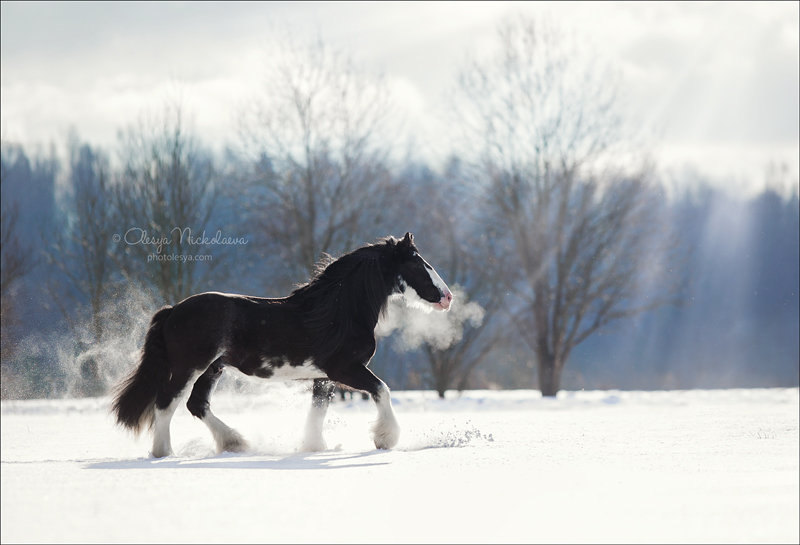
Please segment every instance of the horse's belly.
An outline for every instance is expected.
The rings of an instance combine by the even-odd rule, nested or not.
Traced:
[[[327,375],[320,369],[313,364],[313,360],[307,360],[299,365],[291,365],[288,361],[274,358],[262,360],[262,366],[255,371],[255,375],[264,378],[279,380],[296,380],[322,378],[327,378]]]

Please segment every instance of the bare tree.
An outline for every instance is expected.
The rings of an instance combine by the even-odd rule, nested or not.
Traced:
[[[181,104],[168,103],[159,119],[144,119],[121,134],[123,171],[114,188],[114,200],[121,240],[115,253],[122,273],[131,281],[148,283],[164,302],[175,303],[192,294],[211,277],[216,263],[208,245],[200,238],[211,216],[218,190],[214,182],[213,162],[204,154],[186,125]]]
[[[2,347],[3,359],[7,361],[12,357],[11,329],[17,324],[17,314],[15,310],[14,290],[19,281],[34,267],[35,261],[30,251],[26,251],[20,243],[18,235],[19,208],[16,202],[4,199],[0,213],[0,321],[2,332]],[[3,145],[2,173],[0,171],[0,183],[9,184],[9,165],[16,160],[15,155],[22,152],[20,147]]]
[[[430,330],[421,349],[431,386],[443,398],[447,389],[465,390],[468,386],[475,369],[485,361],[494,350],[506,342],[503,329],[496,327],[496,316],[502,302],[502,284],[496,281],[499,271],[499,262],[491,253],[495,247],[485,243],[490,235],[483,221],[481,207],[476,207],[468,188],[462,184],[461,162],[453,158],[447,166],[443,175],[436,174],[425,168],[409,169],[400,177],[404,181],[403,204],[397,215],[411,221],[418,234],[420,249],[433,263],[456,295],[453,306],[448,313],[440,313],[424,318],[424,326]],[[419,316],[408,320],[420,321]]]
[[[69,141],[69,166],[68,183],[70,192],[67,198],[63,229],[53,235],[53,242],[48,249],[47,262],[61,273],[57,285],[51,286],[50,293],[73,331],[78,325],[79,316],[78,307],[87,304],[89,309],[91,340],[98,341],[102,336],[104,326],[100,317],[104,300],[108,295],[113,268],[111,252],[114,246],[112,236],[117,231],[112,212],[112,194],[110,165],[107,156],[87,144],[82,145],[74,134]]]
[[[51,269],[59,272],[48,279],[47,286],[50,298],[58,308],[80,347],[96,345],[101,342],[105,328],[104,311],[114,294],[112,277],[115,266],[111,254],[115,245],[112,237],[117,230],[112,209],[111,171],[108,159],[103,152],[81,143],[73,132],[68,143],[69,161],[68,186],[69,192],[61,209],[63,226],[50,236],[46,254],[46,261]],[[105,388],[97,361],[93,358],[83,358],[81,368],[81,380],[78,393],[98,396]]]
[[[613,79],[573,48],[556,26],[522,18],[504,23],[499,30],[500,48],[493,58],[473,61],[460,77],[461,101],[457,104],[468,141],[481,153],[475,162],[476,174],[501,237],[491,243],[505,249],[503,281],[512,295],[506,304],[521,336],[536,356],[540,389],[545,396],[554,396],[559,391],[562,371],[574,347],[611,322],[673,301],[679,274],[669,263],[675,246],[659,219],[660,207],[658,188],[650,182],[647,168],[621,166],[623,135],[616,113]]]
[[[2,209],[2,224],[0,228],[2,232],[0,243],[0,254],[3,263],[0,269],[0,293],[4,301],[10,296],[13,286],[31,267],[33,263],[30,254],[24,252],[20,244],[16,233],[19,215],[19,210],[15,202]]]
[[[438,347],[434,344],[425,344],[423,352],[426,358],[432,381],[432,386],[437,392],[440,398],[444,398],[447,389],[462,391],[468,387],[474,370],[487,359],[493,351],[504,343],[503,331],[494,327],[492,320],[497,312],[500,300],[496,298],[490,298],[484,306],[480,306],[481,313],[476,319],[470,320],[470,316],[463,317],[458,315],[463,305],[473,303],[482,295],[481,290],[487,286],[485,278],[471,283],[468,289],[464,289],[461,284],[451,284],[458,299],[451,313],[455,315],[456,327],[461,328],[461,335],[450,346]],[[445,269],[454,278],[462,278],[459,274],[453,274],[459,264],[451,264]],[[441,319],[451,319],[449,314]]]
[[[253,167],[247,175],[252,194],[250,214],[269,253],[290,266],[289,274],[296,280],[298,274],[311,275],[318,259],[325,253],[337,254],[375,235],[393,185],[386,163],[386,146],[379,133],[389,112],[389,94],[382,79],[365,76],[350,59],[318,41],[309,47],[288,46],[272,58],[265,68],[266,82],[262,93],[242,112],[240,126],[244,151]]]

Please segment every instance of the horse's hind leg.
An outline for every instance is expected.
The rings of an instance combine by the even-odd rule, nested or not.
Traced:
[[[157,457],[163,457],[172,454],[170,431],[170,423],[175,411],[183,398],[187,388],[197,375],[197,372],[188,372],[184,373],[173,373],[168,383],[159,390],[156,397],[153,426],[153,443],[152,456]]]
[[[224,365],[218,359],[210,365],[194,384],[187,406],[192,415],[200,419],[210,430],[214,438],[218,451],[240,452],[246,449],[246,443],[240,434],[222,422],[211,412],[209,398],[222,374]]]
[[[312,406],[307,418],[303,448],[304,451],[321,451],[326,449],[326,444],[323,437],[322,432],[324,420],[330,401],[334,394],[334,383],[326,379],[315,379],[313,382]]]

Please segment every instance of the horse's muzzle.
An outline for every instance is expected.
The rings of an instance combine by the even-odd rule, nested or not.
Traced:
[[[434,308],[438,310],[446,311],[450,308],[452,301],[454,297],[452,293],[448,289],[442,296],[439,302],[434,304]]]

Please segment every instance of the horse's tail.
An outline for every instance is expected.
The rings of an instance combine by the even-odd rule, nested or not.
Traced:
[[[166,383],[170,376],[170,367],[168,362],[163,332],[163,323],[173,309],[168,306],[159,310],[153,317],[146,336],[140,364],[117,388],[112,405],[112,411],[116,416],[117,423],[131,430],[138,435],[144,426],[151,427],[153,423],[155,402],[159,386]]]

